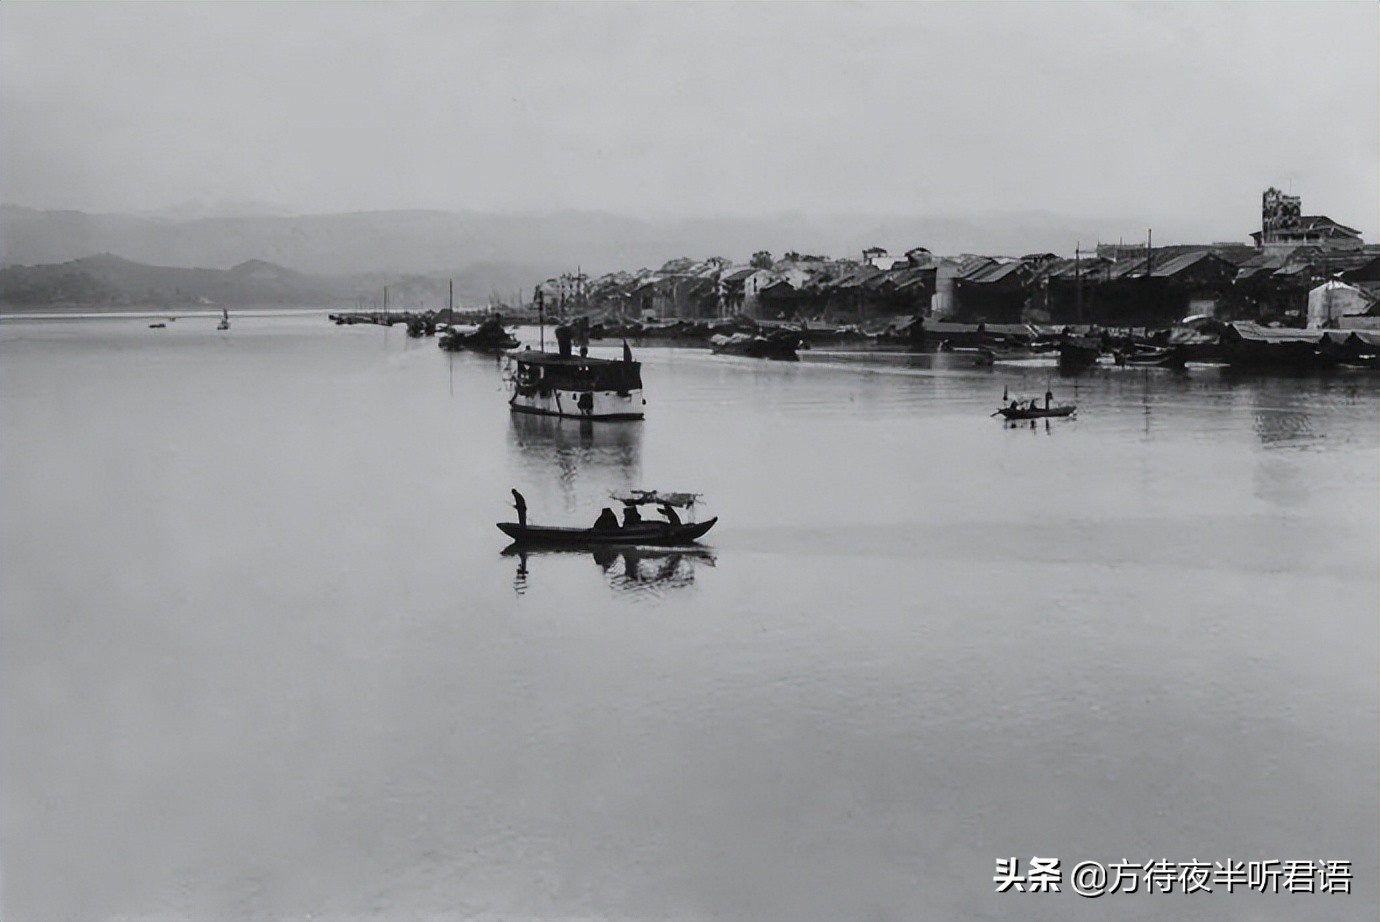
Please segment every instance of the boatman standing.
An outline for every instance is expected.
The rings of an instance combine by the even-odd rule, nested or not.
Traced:
[[[521,527],[526,527],[526,513],[527,509],[524,497],[515,488],[510,490],[514,498],[514,507],[517,511],[518,521]]]

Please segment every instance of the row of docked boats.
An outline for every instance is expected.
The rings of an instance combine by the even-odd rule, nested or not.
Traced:
[[[1193,326],[1180,326],[1152,340],[1110,335],[1066,336],[1059,344],[1059,368],[1073,374],[1106,361],[1121,367],[1154,367],[1183,368],[1189,363],[1218,365],[1239,370],[1262,373],[1318,372],[1351,369],[1380,369],[1380,331],[1356,329],[1305,329],[1262,325],[1245,321],[1220,322],[1202,318]]]

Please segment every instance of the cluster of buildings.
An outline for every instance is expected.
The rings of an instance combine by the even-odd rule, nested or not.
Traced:
[[[1101,245],[1068,258],[1045,252],[1014,257],[970,255],[937,256],[921,246],[896,257],[877,247],[847,259],[789,253],[778,259],[760,251],[745,265],[720,258],[672,260],[658,269],[619,272],[592,279],[576,275],[549,280],[542,287],[547,305],[560,305],[578,297],[583,309],[624,318],[722,318],[742,315],[756,319],[805,319],[836,323],[867,323],[906,315],[974,323],[1038,323],[1137,326],[1167,325],[1190,315],[1284,323],[1290,325],[1380,327],[1380,246],[1364,243],[1359,232],[1324,216],[1303,216],[1300,199],[1269,188],[1263,195],[1261,230],[1251,235],[1255,242],[1153,247],[1149,245]]]

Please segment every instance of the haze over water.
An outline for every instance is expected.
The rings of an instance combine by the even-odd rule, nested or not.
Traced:
[[[702,349],[639,348],[648,403],[645,423],[589,426],[509,416],[498,363],[376,327],[331,327],[318,317],[240,317],[225,335],[203,316],[150,331],[146,319],[0,323],[0,687],[3,691],[4,918],[30,918],[1376,918],[1380,613],[1380,379],[1362,373],[1313,378],[1233,378],[1218,370],[1103,370],[1065,380],[1043,367],[968,368],[959,357],[808,354],[797,366],[715,356]],[[1356,868],[1352,895],[994,894],[995,858],[1085,860],[1341,859]],[[590,524],[612,490],[636,487],[703,492],[718,522],[702,555],[502,554],[510,488],[523,491],[534,523]],[[990,416],[1004,387],[1034,397],[1077,401],[1077,419],[1009,428]]]

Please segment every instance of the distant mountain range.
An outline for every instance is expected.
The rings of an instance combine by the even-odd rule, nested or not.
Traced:
[[[389,306],[396,310],[445,307],[448,279],[416,275],[370,273],[328,277],[306,274],[261,260],[250,260],[228,269],[187,268],[149,265],[106,254],[58,263],[0,268],[0,310],[55,309],[116,310],[126,308],[184,309],[188,308],[293,306],[350,309],[379,307],[385,286],[389,287]],[[503,292],[492,298],[472,294],[466,299],[457,291],[456,301],[461,307],[503,299]]]
[[[457,301],[467,306],[530,292],[536,282],[579,267],[589,274],[659,266],[672,258],[720,256],[744,263],[757,250],[814,252],[837,256],[858,255],[867,246],[884,246],[897,253],[921,245],[938,254],[974,253],[1018,255],[1034,252],[1071,252],[1075,241],[1111,240],[1139,222],[1085,221],[1041,213],[990,215],[978,220],[852,214],[825,220],[787,214],[748,218],[644,219],[593,212],[557,212],[544,215],[425,211],[387,211],[289,216],[267,213],[269,206],[238,209],[239,214],[203,216],[199,207],[183,207],[153,214],[91,214],[0,205],[0,302],[38,304],[46,292],[96,299],[203,297],[221,303],[263,303],[265,297],[331,305],[377,300],[385,283],[401,308],[411,297],[441,307],[448,278],[455,281]],[[49,267],[14,273],[18,266]]]

